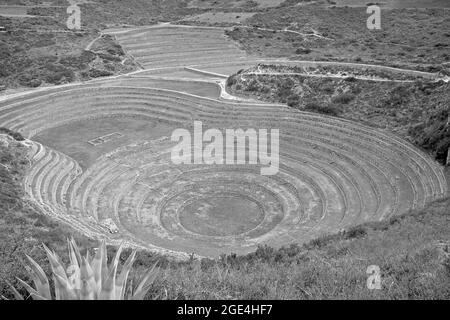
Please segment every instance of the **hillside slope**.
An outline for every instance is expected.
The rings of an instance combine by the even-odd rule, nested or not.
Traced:
[[[12,297],[8,282],[19,288],[19,283],[16,278],[28,279],[27,273],[24,267],[25,254],[32,256],[49,272],[45,253],[39,244],[44,243],[50,246],[64,257],[67,237],[74,236],[82,247],[91,247],[96,243],[77,234],[74,230],[51,220],[45,216],[30,202],[26,198],[22,183],[30,162],[27,156],[28,148],[22,141],[20,134],[15,134],[0,128],[0,296]]]
[[[405,9],[381,9],[381,30],[369,30],[366,25],[368,17],[365,7],[335,7],[324,1],[289,0],[277,8],[272,8],[254,15],[228,33],[231,38],[239,42],[247,52],[266,56],[291,58],[297,60],[323,60],[372,63],[403,67],[426,71],[440,71],[449,73],[448,64],[450,57],[448,51],[450,44],[450,20],[446,9],[433,8],[421,9],[417,8]]]
[[[246,256],[225,256],[219,261],[207,260],[168,265],[159,279],[153,294],[164,294],[166,289],[168,299],[450,299],[450,198],[434,203],[420,212],[413,212],[381,222],[357,226],[345,232],[316,240],[304,246],[295,245],[277,250],[267,247],[262,247],[255,252]],[[382,290],[369,290],[366,285],[368,277],[366,271],[371,264],[380,267],[381,283]]]
[[[286,103],[293,108],[337,116],[389,131],[398,135],[431,153],[440,163],[445,164],[450,146],[449,106],[450,96],[450,83],[441,81],[434,82],[423,79],[410,82],[375,81],[359,79],[349,75],[336,78],[325,74],[331,70],[315,70],[302,67],[288,67],[281,65],[260,65],[246,70],[242,70],[228,79],[228,90],[234,94],[248,98],[254,98],[266,101]],[[318,73],[313,76],[306,74],[314,72]],[[365,76],[369,76],[368,71]]]

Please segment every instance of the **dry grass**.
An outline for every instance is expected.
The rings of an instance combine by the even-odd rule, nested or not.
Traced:
[[[249,28],[238,28],[228,34],[240,43],[247,52],[266,56],[283,57],[290,57],[299,60],[335,60],[355,62],[375,62],[380,64],[404,66],[426,69],[431,65],[437,67],[450,59],[448,53],[450,21],[447,10],[433,9],[397,9],[382,11],[382,30],[367,30],[366,21],[368,17],[364,8],[348,8],[340,7],[330,8],[319,5],[297,6],[293,5],[273,9],[255,15],[245,21],[246,26],[272,29],[282,31],[284,28],[306,34],[306,36],[293,33],[267,31]]]
[[[165,267],[164,276],[158,280],[153,292],[154,295],[167,291],[168,299],[446,299],[450,298],[449,240],[449,213],[450,199],[435,202],[424,210],[393,218],[385,222],[362,225],[340,234],[315,240],[304,247],[294,246],[277,250],[267,247],[262,247],[252,254],[245,256],[225,256],[218,260],[194,261],[182,264],[170,263]],[[367,277],[366,270],[369,265],[377,265],[381,268],[382,290],[369,290],[366,285]]]

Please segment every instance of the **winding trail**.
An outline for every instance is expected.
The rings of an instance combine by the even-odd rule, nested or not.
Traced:
[[[95,42],[99,40],[101,37],[102,39],[103,34],[104,33],[100,32],[99,36],[94,39],[89,43],[88,44],[85,48],[84,50],[86,51],[90,51]]]

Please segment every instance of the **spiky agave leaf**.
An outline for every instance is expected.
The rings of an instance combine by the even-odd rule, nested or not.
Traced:
[[[95,292],[96,296],[99,296],[101,291],[102,285],[102,268],[103,262],[106,258],[103,253],[104,251],[102,250],[103,244],[101,243],[92,260],[91,265],[94,274],[95,286]]]
[[[133,251],[129,256],[126,261],[116,282],[116,296],[118,300],[124,300],[128,276],[130,272],[135,259],[136,254],[136,250],[133,250]]]
[[[27,255],[26,256],[27,258],[30,263],[30,265],[29,272],[38,294],[46,299],[51,299],[50,285],[47,277],[45,273],[42,268],[41,268],[37,262]]]
[[[12,284],[5,280],[6,284],[10,287],[16,300],[25,300],[23,296],[17,291]]]
[[[96,289],[97,285],[95,281],[94,273],[88,261],[88,257],[82,259],[82,263],[80,269],[80,281],[81,287],[79,291],[79,296],[80,300],[92,300],[96,298]]]
[[[107,257],[106,242],[102,241],[99,248],[93,257],[89,257],[89,252],[87,252],[86,257],[82,257],[73,237],[68,243],[68,247],[71,272],[65,271],[64,266],[57,254],[44,245],[43,246],[50,264],[55,288],[55,298],[58,300],[81,300],[102,299],[112,300],[116,299],[123,300],[127,291],[127,280],[136,256],[136,250],[133,251],[127,259],[118,277],[117,272],[121,254],[123,250],[123,243],[118,249],[114,258],[109,267],[107,263]],[[18,279],[34,299],[52,299],[48,279],[41,267],[32,259],[32,258],[27,257],[32,267],[26,267],[33,281],[36,288],[33,288],[22,280]],[[146,293],[154,281],[157,275],[156,263],[144,276],[135,290],[131,295],[131,299],[143,299]],[[17,290],[12,289],[16,299],[24,299]]]
[[[67,239],[67,245],[68,247],[70,264],[66,271],[67,276],[70,284],[73,289],[78,289],[81,287],[80,278],[80,272],[81,256],[79,251],[73,238],[72,236],[71,240]]]
[[[70,284],[71,282],[68,278],[65,269],[56,253],[52,251],[43,243],[43,247],[47,255],[48,260],[49,260],[52,272],[55,285],[55,295],[57,300],[66,300],[70,297],[76,296],[75,289]]]
[[[28,292],[34,299],[39,300],[44,300],[51,299],[50,287],[48,279],[43,270],[36,261],[35,262],[30,256],[26,255],[27,258],[31,265],[32,266],[25,266],[25,268],[29,274],[36,288],[33,288],[21,279],[17,278],[18,281],[25,287]],[[18,291],[13,288],[13,293],[17,299],[23,300],[23,298]]]
[[[55,285],[55,290],[56,300],[78,300],[78,296],[77,292],[78,290],[74,288],[72,288],[68,280],[64,278],[59,275],[54,273],[53,276],[54,281]]]
[[[69,255],[70,263],[73,265],[80,266],[81,264],[81,255],[79,250],[73,237],[69,240],[70,239],[67,239],[68,245]]]
[[[110,266],[109,270],[111,273],[111,271],[115,266],[117,269],[118,264],[120,260],[120,256],[122,252],[124,243],[122,242],[116,252],[115,256],[111,265]]]
[[[34,300],[46,300],[45,298],[40,295],[38,291],[37,291],[29,285],[24,281],[18,278],[17,279],[25,288]]]
[[[107,259],[107,255],[106,242],[107,241],[103,240],[101,245],[100,250],[102,250],[101,273],[102,285],[102,287],[104,283],[106,283],[109,274],[108,272]]]
[[[57,275],[66,281],[68,281],[68,280],[65,269],[60,260],[57,254],[49,249],[44,243],[43,245],[45,252],[46,250],[47,257],[50,263],[50,264],[53,274]]]
[[[115,285],[117,266],[112,265],[112,270],[111,270],[108,275],[107,279],[103,285],[102,288],[99,298],[101,300],[116,300],[115,289]]]
[[[155,263],[151,269],[149,269],[139,283],[136,289],[132,294],[131,298],[134,300],[143,300],[145,296],[145,295],[153,284],[153,283],[156,278],[159,271],[157,268],[157,263]]]

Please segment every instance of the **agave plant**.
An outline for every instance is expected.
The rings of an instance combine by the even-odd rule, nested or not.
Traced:
[[[52,296],[49,280],[40,265],[27,255],[30,265],[26,268],[34,284],[34,288],[21,279],[18,279],[26,289],[33,299],[44,300],[123,300],[127,299],[142,300],[156,278],[158,271],[155,264],[152,268],[147,271],[134,289],[127,285],[127,280],[136,255],[136,249],[132,252],[121,269],[120,273],[118,273],[118,265],[123,246],[119,247],[113,260],[108,267],[107,262],[107,252],[105,240],[103,241],[93,257],[90,256],[88,251],[85,257],[81,255],[74,239],[68,239],[68,246],[70,262],[69,268],[65,269],[63,264],[56,253],[43,245],[50,263],[54,287],[54,296]],[[13,293],[17,299],[24,300],[23,296],[12,286]]]

